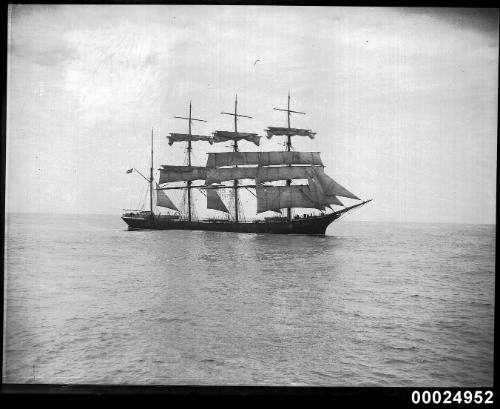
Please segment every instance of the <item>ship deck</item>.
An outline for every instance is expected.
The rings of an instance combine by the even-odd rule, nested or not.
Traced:
[[[122,218],[129,228],[129,230],[142,230],[146,229],[159,230],[193,230],[256,233],[293,234],[324,235],[329,224],[336,220],[348,211],[365,204],[370,201],[369,200],[331,213],[325,213],[320,215],[294,218],[289,220],[285,218],[274,218],[262,220],[244,221],[219,220],[209,219],[205,220],[191,221],[180,218],[176,219],[170,217],[152,216],[151,212],[147,217],[145,213],[135,214],[127,213],[122,216]]]

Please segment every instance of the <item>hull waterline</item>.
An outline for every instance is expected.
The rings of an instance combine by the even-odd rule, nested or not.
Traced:
[[[122,218],[128,226],[130,230],[148,229],[153,230],[195,230],[246,233],[294,234],[311,235],[324,235],[329,224],[336,220],[343,214],[352,209],[363,205],[369,201],[366,201],[359,204],[331,213],[317,216],[287,220],[245,222],[223,221],[198,221],[176,220],[163,219],[160,217],[145,217],[122,216]]]
[[[187,221],[183,220],[177,221],[164,220],[156,218],[144,218],[122,217],[131,230],[142,229],[169,230],[196,230],[247,233],[297,234],[320,235],[324,235],[329,224],[339,217],[332,214],[329,215],[289,221],[255,222],[228,222],[224,221],[218,222],[210,221]]]

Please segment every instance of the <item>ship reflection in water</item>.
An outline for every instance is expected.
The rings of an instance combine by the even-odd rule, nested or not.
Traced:
[[[495,226],[485,225],[407,224],[339,222],[329,228],[326,236],[246,234],[197,231],[126,230],[119,218],[110,216],[53,216],[7,215],[6,270],[5,382],[133,384],[306,385],[348,386],[491,386],[493,373],[494,275]]]

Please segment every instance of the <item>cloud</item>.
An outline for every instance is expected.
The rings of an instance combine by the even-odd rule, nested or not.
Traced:
[[[108,188],[110,179],[116,187],[128,183],[123,170],[148,163],[149,132],[154,126],[157,160],[180,165],[184,156],[183,146],[166,147],[166,133],[186,130],[186,122],[174,120],[172,115],[185,115],[191,99],[195,116],[210,122],[195,124],[195,132],[205,134],[218,129],[232,129],[232,121],[218,112],[231,110],[237,92],[240,112],[254,117],[240,121],[241,130],[261,133],[265,126],[286,124],[286,117],[271,108],[285,105],[287,92],[292,91],[292,107],[308,115],[292,117],[292,126],[312,128],[319,133],[314,141],[296,139],[296,150],[320,150],[330,173],[354,192],[386,202],[388,218],[398,205],[391,202],[397,192],[406,209],[405,218],[429,206],[429,196],[441,191],[449,202],[458,196],[473,197],[482,210],[474,209],[474,215],[495,215],[491,200],[468,179],[480,179],[485,192],[495,188],[496,114],[498,46],[488,33],[494,25],[486,23],[487,30],[480,30],[477,15],[461,16],[429,9],[221,6],[13,6],[10,28],[9,91],[9,148],[14,186],[32,187],[33,181],[16,164],[43,171],[37,184],[59,186],[72,183],[91,211],[119,211],[122,190]],[[459,201],[460,219],[470,211],[470,200]],[[206,146],[195,146],[197,164],[205,160]],[[447,217],[446,208],[432,207],[435,218]],[[267,149],[283,149],[279,141],[265,141]]]
[[[469,29],[487,36],[498,43],[499,15],[497,8],[474,8],[432,7],[427,8],[413,7],[400,9],[401,13],[408,15],[425,15],[441,21],[445,22],[451,26],[461,29]]]

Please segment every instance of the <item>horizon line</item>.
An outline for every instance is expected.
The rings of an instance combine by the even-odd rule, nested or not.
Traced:
[[[481,225],[496,226],[496,220],[493,222],[473,223],[460,221],[418,221],[410,220],[406,221],[388,220],[347,220],[339,220],[336,222],[353,222],[376,223],[389,223],[402,224],[406,223],[421,224],[449,224],[472,225]],[[4,214],[6,217],[8,214],[15,215],[31,215],[72,216],[107,216],[120,217],[122,214],[112,213],[74,213],[58,212],[54,213],[48,212],[25,212],[19,211],[15,212],[9,211],[5,211]]]

